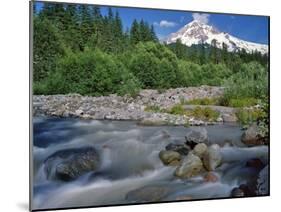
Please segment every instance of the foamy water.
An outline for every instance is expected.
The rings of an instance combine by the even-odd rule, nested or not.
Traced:
[[[256,173],[251,169],[245,167],[246,161],[252,158],[260,158],[266,162],[268,154],[268,148],[264,146],[248,148],[243,146],[240,141],[242,132],[238,126],[230,125],[206,126],[211,143],[217,143],[222,146],[221,150],[224,164],[215,171],[220,180],[215,183],[205,183],[202,176],[195,177],[189,180],[178,180],[173,174],[176,167],[167,167],[163,165],[158,156],[159,152],[169,143],[183,143],[185,134],[191,129],[182,127],[141,127],[130,121],[90,121],[74,119],[57,119],[35,118],[34,123],[34,145],[33,149],[34,159],[34,186],[33,209],[107,205],[118,204],[125,204],[137,202],[139,200],[129,200],[125,197],[129,192],[146,186],[157,186],[165,188],[166,194],[160,199],[164,201],[175,200],[180,196],[190,196],[194,199],[199,199],[221,197],[229,197],[231,190],[235,187],[252,179]],[[52,179],[47,179],[44,167],[44,160],[57,151],[72,148],[86,147],[93,146],[98,152],[101,159],[100,166],[97,172],[88,173],[73,181],[65,182]]]

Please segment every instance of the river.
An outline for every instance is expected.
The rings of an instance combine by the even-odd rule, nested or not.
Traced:
[[[216,182],[204,182],[202,175],[186,180],[182,180],[174,177],[175,167],[164,166],[158,155],[169,143],[183,143],[185,134],[193,128],[166,126],[151,127],[138,125],[133,121],[105,121],[64,118],[53,118],[35,117],[33,121],[34,128],[33,163],[33,209],[59,208],[70,207],[111,205],[145,202],[147,197],[154,199],[152,195],[160,195],[160,201],[171,201],[176,200],[183,196],[193,199],[203,199],[229,197],[232,189],[242,184],[251,182],[257,175],[257,170],[245,166],[246,161],[253,158],[260,158],[264,163],[268,163],[268,146],[246,147],[240,142],[242,131],[238,125],[220,125],[206,126],[210,142],[220,144],[224,163],[214,171],[220,180]],[[47,179],[44,167],[44,160],[57,151],[72,148],[79,148],[92,145],[98,151],[101,158],[100,166],[97,172],[90,172],[72,181],[63,181]],[[152,187],[147,194],[143,193],[138,195],[130,192],[143,187]],[[161,194],[154,192],[153,188],[160,188]]]

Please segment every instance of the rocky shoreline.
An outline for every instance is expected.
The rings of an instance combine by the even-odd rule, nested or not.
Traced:
[[[145,89],[140,91],[136,97],[120,96],[114,94],[107,96],[96,97],[86,96],[82,96],[78,94],[58,95],[33,95],[33,115],[36,116],[74,117],[85,119],[108,120],[130,120],[139,121],[139,124],[144,125],[175,125],[175,126],[188,124],[197,126],[202,125],[216,124],[226,122],[233,122],[237,121],[234,108],[229,108],[214,106],[208,106],[219,113],[219,117],[215,120],[210,121],[197,119],[195,117],[183,115],[176,115],[163,112],[150,112],[145,110],[149,106],[158,107],[162,109],[168,109],[184,101],[189,101],[194,99],[211,98],[220,98],[223,94],[223,87],[205,86],[201,86],[199,87],[194,87],[170,89],[163,91]],[[186,105],[184,109],[189,110],[196,106]]]

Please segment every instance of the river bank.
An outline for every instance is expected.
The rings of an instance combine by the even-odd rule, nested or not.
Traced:
[[[166,111],[176,105],[196,99],[211,98],[220,98],[223,94],[223,87],[205,86],[201,86],[199,87],[194,87],[170,89],[164,91],[150,90],[146,89],[140,91],[136,97],[122,96],[113,95],[97,97],[86,96],[82,96],[78,94],[60,95],[33,95],[33,116],[75,117],[84,119],[107,120],[132,120],[137,121],[142,125],[187,125],[205,125],[216,124],[226,122],[233,122],[237,121],[235,114],[236,110],[233,108],[214,106],[202,106],[202,108],[207,107],[219,113],[215,120],[202,119],[192,116],[171,114],[166,112],[152,111],[145,110],[149,107],[156,107]],[[185,110],[191,110],[198,106],[190,105],[186,105]]]

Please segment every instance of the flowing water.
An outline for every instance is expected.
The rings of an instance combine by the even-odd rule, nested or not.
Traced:
[[[33,209],[55,208],[123,204],[152,201],[155,195],[160,195],[159,201],[168,201],[177,200],[182,197],[197,199],[229,197],[231,190],[241,184],[250,182],[257,174],[257,170],[245,166],[246,161],[253,158],[259,158],[267,164],[268,152],[268,147],[262,146],[249,148],[244,146],[240,141],[242,131],[238,125],[222,125],[206,126],[211,143],[217,143],[222,147],[223,165],[216,169],[216,173],[219,179],[216,183],[204,182],[202,175],[186,180],[181,180],[174,177],[175,167],[164,166],[157,155],[170,143],[183,143],[185,134],[192,128],[165,126],[158,127],[138,126],[134,121],[106,121],[53,118],[45,118],[35,117],[34,122],[34,139],[33,156],[34,160],[33,203]],[[98,171],[86,174],[73,181],[63,181],[47,179],[44,167],[46,158],[59,150],[84,147],[93,146],[98,152],[101,159]],[[134,194],[130,195],[131,191],[146,187],[158,188],[162,192],[149,192],[140,195],[136,198]]]

